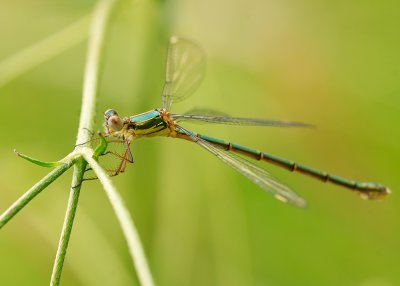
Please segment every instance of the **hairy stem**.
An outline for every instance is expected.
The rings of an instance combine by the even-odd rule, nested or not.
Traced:
[[[53,268],[50,285],[59,285],[60,280],[67,249],[77,208],[80,192],[81,184],[83,177],[84,172],[87,164],[83,159],[78,159],[75,165],[73,179],[68,202],[66,213],[63,225],[60,239]]]
[[[76,144],[77,145],[90,140],[90,133],[86,131],[93,129],[95,114],[96,99],[99,77],[99,70],[104,42],[107,25],[112,9],[118,0],[101,0],[96,6],[93,17],[89,34],[89,39],[84,77],[83,94],[79,126]],[[72,181],[72,186],[65,218],[59,242],[51,279],[51,285],[59,285],[63,266],[72,229],[73,222],[75,215],[78,203],[80,187],[87,164],[83,159],[79,159],[75,166]]]
[[[140,240],[138,232],[128,210],[125,206],[122,199],[116,190],[107,174],[93,158],[92,152],[83,152],[84,159],[88,162],[100,181],[117,216],[127,242],[130,253],[141,285],[146,286],[150,286],[154,285],[153,280],[144,251],[143,247]]]
[[[85,69],[83,91],[83,97],[80,118],[79,126],[76,144],[80,144],[90,140],[91,134],[86,130],[93,130],[96,108],[96,100],[99,78],[99,68],[101,64],[103,45],[104,47],[104,41],[107,25],[113,6],[116,4],[117,0],[101,0],[97,6],[92,21],[90,32]]]

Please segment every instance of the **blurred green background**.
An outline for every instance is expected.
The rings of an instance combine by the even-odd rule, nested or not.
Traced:
[[[310,130],[198,125],[184,125],[193,130],[256,148],[347,177],[363,181],[377,181],[389,186],[394,193],[383,202],[363,201],[354,193],[270,166],[266,168],[308,200],[309,208],[302,210],[280,203],[194,144],[166,138],[146,139],[135,142],[131,148],[136,160],[124,174],[113,179],[136,221],[157,285],[345,285],[378,286],[400,285],[399,258],[400,212],[398,163],[400,159],[399,139],[400,70],[399,1],[321,1],[305,0],[267,1],[261,0],[122,1],[114,13],[109,30],[99,92],[97,127],[101,129],[103,110],[114,107],[123,115],[132,115],[160,106],[160,92],[162,88],[167,38],[173,34],[182,35],[199,43],[207,53],[207,75],[202,85],[193,97],[174,106],[174,112],[183,112],[193,107],[209,107],[237,116],[295,120],[316,124],[317,128]],[[0,213],[49,171],[15,157],[13,148],[42,160],[58,160],[72,150],[79,121],[86,42],[82,41],[66,51],[0,86],[2,134],[0,148]],[[84,185],[62,277],[62,285],[138,285],[121,230],[99,183],[91,180]],[[0,285],[48,285],[67,201],[71,176],[70,170],[42,193],[0,231]],[[14,0],[0,2],[0,69],[7,59],[84,17],[94,8],[95,1]],[[81,25],[76,34],[77,38],[85,35],[88,25]]]

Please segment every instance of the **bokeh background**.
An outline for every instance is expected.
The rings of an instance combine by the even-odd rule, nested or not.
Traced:
[[[138,140],[131,148],[136,160],[124,174],[113,179],[136,221],[157,285],[345,285],[378,286],[400,285],[399,258],[400,224],[399,173],[400,56],[399,17],[400,1],[373,1],[257,0],[123,1],[114,12],[109,30],[99,92],[97,127],[101,129],[103,110],[114,107],[123,115],[132,115],[160,106],[167,38],[173,34],[182,35],[199,43],[208,55],[207,75],[199,90],[189,99],[174,106],[174,112],[183,112],[194,107],[213,108],[235,116],[270,118],[301,121],[318,125],[313,129],[285,129],[185,124],[187,128],[249,146],[340,175],[363,181],[378,181],[389,186],[394,193],[383,202],[365,201],[352,192],[269,166],[265,167],[307,199],[309,206],[305,211],[280,203],[194,144],[166,138]],[[58,160],[73,149],[79,118],[86,45],[87,24],[79,24],[75,32],[63,39],[70,47],[56,56],[18,76],[10,77],[3,64],[12,57],[88,15],[95,5],[95,1],[14,0],[0,2],[0,57],[1,79],[0,94],[2,133],[0,147],[0,208],[1,212],[49,171],[15,157],[13,148],[43,160]],[[138,285],[121,230],[99,182],[84,183],[62,278],[62,285]],[[70,170],[44,191],[0,231],[0,285],[48,285],[67,201],[71,176]],[[18,68],[30,65],[27,61],[11,65]],[[49,51],[39,51],[37,57],[49,55]]]

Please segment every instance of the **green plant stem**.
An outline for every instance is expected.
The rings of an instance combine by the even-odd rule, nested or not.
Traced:
[[[86,161],[81,158],[75,163],[73,179],[71,188],[65,217],[61,234],[54,264],[51,278],[50,285],[59,285],[63,266],[68,246],[74,220],[77,209],[83,175],[87,165]]]
[[[84,157],[91,167],[100,181],[116,214],[124,234],[138,276],[141,285],[146,286],[153,286],[154,282],[150,271],[143,247],[140,240],[138,232],[128,210],[125,206],[122,199],[116,190],[107,174],[93,158],[93,152],[89,149],[85,149],[89,152],[83,152]]]
[[[53,170],[37,183],[32,187],[22,196],[7,209],[0,217],[0,229],[14,216],[37,195],[44,189],[54,181],[67,170],[71,167],[74,161],[72,160],[68,162],[57,167]]]
[[[89,141],[91,134],[86,130],[93,130],[94,120],[96,113],[96,100],[99,78],[99,69],[101,64],[103,45],[104,47],[104,40],[106,32],[107,24],[111,14],[113,6],[117,3],[117,0],[100,0],[95,9],[91,25],[87,54],[84,78],[83,91],[83,97],[80,118],[79,126],[76,144],[78,144]]]
[[[99,79],[99,70],[107,25],[109,19],[113,8],[118,0],[100,0],[95,8],[91,24],[84,77],[83,94],[82,104],[76,145],[86,142],[90,140],[90,133],[86,130],[92,130],[94,123],[97,91]],[[51,285],[59,285],[63,266],[72,229],[74,219],[78,203],[80,187],[87,164],[83,159],[78,159],[73,174],[71,191],[65,218],[59,242],[51,279]]]

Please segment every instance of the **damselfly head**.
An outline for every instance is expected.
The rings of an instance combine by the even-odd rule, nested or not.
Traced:
[[[116,111],[112,109],[109,109],[104,113],[105,123],[104,125],[106,130],[106,133],[110,134],[111,133],[119,131],[123,128],[123,122]]]

